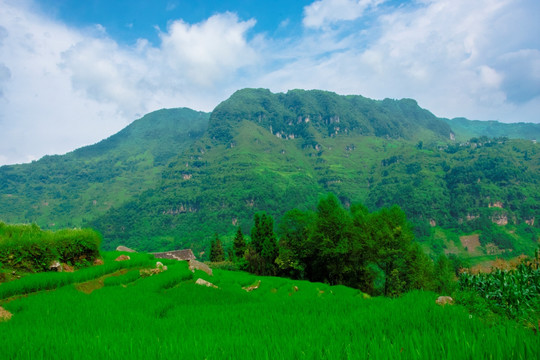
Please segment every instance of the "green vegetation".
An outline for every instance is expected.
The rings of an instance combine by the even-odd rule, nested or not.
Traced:
[[[66,229],[54,232],[41,230],[37,225],[10,225],[0,222],[0,271],[2,267],[32,272],[48,271],[52,262],[56,261],[78,267],[87,266],[99,257],[99,249],[101,241],[101,236],[91,229],[76,229],[70,230]]]
[[[471,134],[474,138],[457,142],[450,140],[451,126],[408,99],[375,101],[358,96],[340,96],[329,92],[297,90],[278,95],[261,89],[246,89],[237,92],[217,107],[211,115],[184,109],[164,110],[150,114],[104,142],[63,156],[47,157],[32,164],[0,168],[0,220],[12,222],[34,222],[47,229],[66,225],[92,227],[104,234],[103,248],[111,250],[122,244],[141,251],[161,251],[184,248],[208,254],[214,232],[220,234],[224,249],[230,249],[239,224],[244,234],[250,234],[254,213],[265,213],[279,221],[288,210],[313,211],[321,197],[331,191],[347,209],[354,203],[364,203],[371,212],[398,205],[413,224],[416,237],[433,258],[452,248],[462,257],[495,256],[497,251],[532,254],[540,236],[540,193],[540,150],[532,141],[507,139],[515,132],[512,126],[501,126],[496,138],[487,138],[480,127]],[[473,253],[460,245],[458,235],[481,234],[482,247]]]
[[[413,291],[400,298],[370,298],[351,288],[215,269],[212,277],[198,271],[192,275],[185,262],[167,262],[168,270],[150,277],[137,277],[134,269],[120,276],[116,282],[105,278],[106,286],[87,293],[78,290],[79,284],[60,285],[54,290],[0,302],[1,306],[14,315],[9,321],[0,322],[0,350],[3,357],[22,359],[51,359],[60,357],[83,359],[115,359],[119,358],[142,359],[188,358],[357,359],[414,359],[437,358],[453,359],[476,358],[532,359],[539,357],[540,338],[531,331],[501,318],[495,322],[486,322],[461,306],[439,306],[435,304],[436,293]],[[217,289],[196,285],[194,280],[200,277],[215,284]],[[106,267],[119,253],[104,253],[105,264],[94,269]],[[127,269],[133,269],[132,260],[112,263]],[[250,292],[241,289],[257,283],[258,288]],[[50,273],[51,277],[63,277],[65,273]],[[42,274],[28,276],[37,280]],[[145,254],[129,254],[141,257]],[[102,275],[95,273],[96,279]],[[94,268],[79,271],[87,272]]]
[[[489,273],[482,273],[474,275],[466,272],[460,275],[459,282],[460,291],[473,291],[486,301],[490,309],[494,311],[508,316],[512,318],[530,318],[534,319],[532,323],[535,329],[536,320],[540,321],[540,251],[537,250],[533,260],[519,264],[516,269],[506,270],[497,269]]]
[[[35,223],[45,229],[59,229],[67,227],[82,227],[89,220],[106,213],[111,207],[119,206],[149,188],[156,186],[160,179],[161,172],[172,158],[190,145],[203,134],[207,127],[209,114],[182,108],[155,111],[134,122],[116,134],[94,145],[84,147],[62,156],[46,156],[37,161],[27,164],[0,167],[0,220],[10,223]]]
[[[453,119],[441,119],[444,121],[450,126],[455,134],[456,140],[461,141],[465,141],[471,138],[484,136],[495,137],[503,137],[534,140],[540,140],[540,125],[531,123],[511,123],[511,124],[494,121],[486,121],[470,120],[463,118],[455,118]]]

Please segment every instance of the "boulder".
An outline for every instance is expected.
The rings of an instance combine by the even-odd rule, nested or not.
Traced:
[[[130,257],[126,255],[121,255],[114,260],[116,261],[123,261],[130,260]]]
[[[96,258],[93,263],[94,266],[97,266],[104,265],[104,261],[102,259],[98,258]]]
[[[436,303],[437,304],[441,306],[449,305],[453,305],[454,304],[454,300],[452,297],[448,296],[441,296],[437,298]]]
[[[241,288],[243,289],[247,292],[250,292],[259,288],[261,283],[261,282],[259,279],[255,285],[253,285]]]
[[[54,260],[56,261],[51,262],[50,267],[49,265],[49,270],[51,271],[58,272],[63,272],[62,265],[59,261]]]
[[[218,288],[217,286],[203,279],[200,278],[196,280],[196,284],[209,287]]]
[[[203,271],[208,274],[208,275],[213,276],[212,269],[207,265],[203,263],[193,259],[192,259],[190,260],[189,261],[189,269],[193,272],[195,272],[195,270],[199,270]]]
[[[134,252],[132,253],[136,252],[136,251],[127,247],[123,246],[118,246],[116,249],[116,251],[127,252]]]

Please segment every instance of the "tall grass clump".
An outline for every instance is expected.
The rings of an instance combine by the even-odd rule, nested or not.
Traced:
[[[33,272],[47,271],[53,261],[57,261],[81,267],[89,264],[99,257],[99,248],[101,241],[101,236],[96,232],[90,229],[67,229],[54,232],[41,230],[36,224],[26,225],[10,225],[0,222],[0,262],[3,267]]]

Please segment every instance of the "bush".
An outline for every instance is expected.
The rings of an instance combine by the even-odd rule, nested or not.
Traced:
[[[11,268],[34,272],[48,271],[52,261],[59,261],[80,267],[89,264],[99,257],[100,235],[91,229],[68,229],[55,232],[41,230],[37,225],[8,225],[0,222],[0,262],[7,268]]]

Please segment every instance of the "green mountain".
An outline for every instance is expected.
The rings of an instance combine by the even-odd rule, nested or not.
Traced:
[[[119,206],[144,190],[156,186],[161,177],[161,172],[171,158],[182,152],[205,132],[210,114],[183,108],[181,109],[166,109],[153,112],[134,122],[118,133],[94,145],[84,147],[64,155],[46,156],[39,160],[28,164],[5,166],[0,167],[0,219],[10,223],[33,222],[44,228],[60,228],[68,226],[80,226],[86,221],[106,213],[110,208]]]
[[[488,121],[470,120],[463,118],[456,118],[452,119],[441,119],[444,121],[451,127],[457,141],[465,141],[472,138],[485,136],[490,137],[505,137],[519,139],[540,140],[540,124],[526,123],[514,123],[508,124],[495,121]]]
[[[121,244],[141,250],[164,250],[187,247],[203,252],[216,232],[222,235],[233,235],[238,225],[249,234],[254,213],[265,210],[277,220],[292,208],[313,209],[321,195],[334,192],[346,207],[359,201],[372,209],[399,204],[414,224],[418,238],[434,251],[441,251],[453,237],[449,233],[483,231],[481,243],[493,242],[500,247],[528,253],[535,246],[540,215],[540,154],[538,145],[529,140],[509,139],[522,133],[524,126],[536,127],[530,124],[480,126],[475,122],[439,119],[410,99],[377,101],[358,96],[340,96],[331,92],[298,90],[275,94],[263,89],[243,89],[216,107],[211,114],[185,109],[160,110],[147,115],[106,140],[61,156],[48,156],[30,164],[0,167],[0,220],[11,223],[34,222],[46,229],[70,226],[92,226],[104,234],[104,248],[111,249]],[[465,142],[455,142],[466,135],[464,128],[475,138]],[[498,128],[497,132],[487,132],[487,128]],[[501,137],[495,139],[485,137],[494,134]]]
[[[419,237],[430,238],[434,225],[459,231],[489,230],[497,232],[495,222],[527,227],[539,217],[540,154],[537,145],[530,141],[501,139],[477,139],[460,145],[450,141],[451,128],[442,120],[421,108],[412,100],[390,100],[376,101],[357,96],[343,96],[321,91],[291,91],[285,94],[273,94],[267,90],[248,89],[237,92],[212,112],[207,133],[171,162],[163,172],[161,185],[144,192],[139,196],[89,223],[104,233],[109,248],[122,244],[144,250],[155,250],[185,247],[203,251],[215,232],[232,235],[238,225],[248,234],[254,212],[265,211],[278,219],[289,209],[312,209],[321,195],[333,191],[346,206],[361,201],[371,209],[396,204],[402,207],[414,223]],[[517,251],[529,251],[535,244],[530,235],[528,240],[517,245]]]

